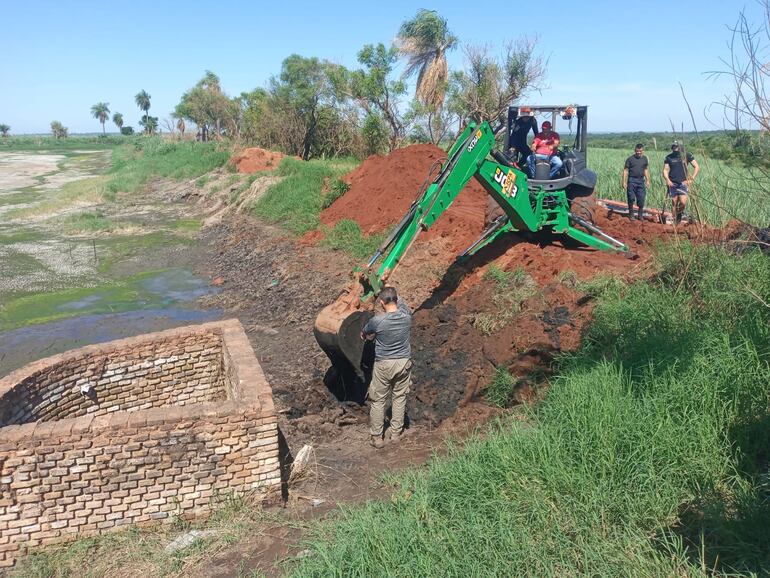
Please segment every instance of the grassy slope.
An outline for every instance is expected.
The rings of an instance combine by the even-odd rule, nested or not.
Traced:
[[[109,192],[136,192],[152,178],[159,177],[178,179],[194,179],[226,163],[231,155],[227,144],[215,142],[166,141],[158,137],[138,139],[131,145],[114,149],[112,157],[111,181],[106,185]]]
[[[503,420],[494,430],[431,464],[428,472],[410,472],[395,479],[392,500],[344,510],[333,522],[319,527],[309,555],[293,569],[295,576],[491,576],[530,575],[662,576],[736,572],[770,572],[770,550],[765,529],[770,521],[766,475],[770,430],[767,412],[770,377],[770,309],[759,300],[770,303],[770,260],[757,252],[737,257],[712,249],[684,249],[681,254],[672,248],[660,257],[661,273],[653,283],[636,283],[621,293],[607,292],[601,296],[583,350],[564,361],[544,403],[527,412],[527,421]]]
[[[278,168],[278,174],[285,177],[282,181],[272,186],[256,205],[254,211],[256,215],[271,222],[279,223],[299,235],[316,228],[320,225],[320,213],[323,207],[325,195],[324,189],[329,187],[333,180],[350,171],[356,166],[357,161],[348,159],[302,161],[294,158],[284,158]]]

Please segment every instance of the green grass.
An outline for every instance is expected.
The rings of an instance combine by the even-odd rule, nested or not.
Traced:
[[[365,259],[373,255],[384,239],[387,233],[383,233],[369,236],[363,236],[360,227],[355,221],[344,219],[336,223],[333,228],[327,230],[324,238],[321,243],[336,250],[341,250],[358,260]]]
[[[350,188],[350,184],[340,179],[336,179],[329,188],[329,189],[324,195],[322,201],[322,208],[324,209],[330,207],[334,202],[345,194]]]
[[[621,279],[614,275],[605,273],[601,273],[583,282],[577,281],[574,288],[590,297],[595,298],[603,295],[609,293],[617,295],[622,293],[625,284]],[[569,283],[568,279],[565,279],[565,285]]]
[[[174,301],[168,296],[148,290],[144,282],[161,271],[147,271],[123,279],[102,283],[94,287],[82,287],[10,297],[0,304],[0,331],[2,331],[79,316],[101,313],[114,313],[135,310],[167,307]],[[39,267],[39,263],[31,262],[29,266]],[[20,263],[15,266],[21,270],[25,263]]]
[[[272,517],[248,498],[229,494],[215,497],[213,501],[213,512],[207,520],[192,522],[178,518],[170,525],[143,529],[133,526],[121,532],[110,533],[99,537],[84,539],[58,547],[35,551],[20,562],[11,575],[15,578],[75,578],[113,576],[184,576],[227,546],[249,535],[253,535]],[[199,538],[186,548],[170,553],[165,551],[165,546],[178,536],[191,530],[208,530],[216,532],[204,538]]]
[[[177,231],[184,233],[195,233],[199,231],[202,225],[202,221],[200,219],[190,218],[181,218],[171,223],[172,228]]]
[[[638,282],[619,293],[606,291],[596,300],[595,317],[581,351],[562,361],[546,398],[536,407],[523,409],[525,419],[504,419],[462,447],[450,445],[448,457],[434,459],[426,470],[407,472],[397,478],[390,499],[345,509],[317,527],[308,545],[312,553],[289,568],[294,576],[657,576],[766,575],[770,570],[770,549],[766,529],[770,521],[770,488],[767,475],[770,441],[770,308],[770,259],[756,251],[738,256],[712,249],[680,247],[681,251],[667,250],[659,256],[660,273],[650,282]]]
[[[89,178],[63,184],[57,193],[30,207],[21,208],[9,210],[5,215],[8,219],[35,217],[45,217],[53,215],[76,204],[97,204],[103,201],[105,197],[105,184],[108,178],[103,175]]]
[[[258,201],[254,208],[255,214],[268,221],[281,224],[296,234],[303,234],[318,227],[320,223],[319,216],[323,206],[323,183],[337,178],[353,169],[357,162],[349,159],[319,160],[303,161],[288,157],[281,160],[277,173],[285,178],[268,189],[264,196]]]
[[[112,167],[110,171],[111,177],[106,189],[114,193],[123,192],[136,192],[153,178],[160,177],[179,180],[199,178],[212,170],[225,164],[230,156],[228,147],[225,143],[211,142],[189,142],[167,141],[159,137],[146,137],[136,140],[130,145],[114,148],[112,155]]]
[[[92,212],[83,212],[70,215],[61,219],[60,225],[67,233],[89,233],[107,231],[111,230],[113,227],[112,221],[102,213],[97,210]]]
[[[490,283],[493,288],[492,307],[491,311],[484,311],[474,314],[472,321],[475,328],[485,335],[489,335],[497,331],[507,324],[521,309],[524,302],[535,293],[537,285],[533,278],[522,268],[517,268],[512,271],[505,271],[493,264],[489,266],[483,277],[486,282]]]
[[[139,137],[124,137],[117,135],[73,135],[63,139],[57,139],[47,135],[26,135],[22,136],[12,136],[5,138],[0,138],[0,151],[18,151],[41,150],[56,152],[77,149],[87,149],[92,150],[109,149],[135,140]]]
[[[739,162],[726,162],[707,158],[695,150],[692,151],[701,167],[701,171],[691,189],[691,213],[705,222],[720,226],[734,217],[751,224],[764,227],[770,222],[770,204],[766,187],[767,178],[755,169],[744,168]],[[599,197],[626,200],[626,194],[621,188],[621,178],[625,159],[634,151],[612,149],[590,148],[588,154],[588,166],[597,173],[597,193]],[[662,177],[663,160],[669,150],[646,150],[650,165],[651,186],[647,194],[647,207],[660,208],[670,204],[665,196],[666,187]]]
[[[486,400],[491,404],[503,408],[508,407],[511,401],[513,390],[516,380],[514,376],[504,367],[498,367],[495,371],[492,378],[484,390]]]

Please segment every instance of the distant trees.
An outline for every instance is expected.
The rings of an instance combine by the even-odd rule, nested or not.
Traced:
[[[118,130],[122,132],[122,130],[124,123],[123,115],[119,112],[115,112],[112,117],[112,119],[113,123],[117,126]]]
[[[184,93],[179,104],[175,108],[173,116],[180,120],[186,119],[196,124],[201,131],[203,140],[207,140],[211,130],[218,139],[225,134],[233,137],[237,136],[239,111],[237,101],[231,99],[222,91],[219,77],[212,72],[207,70],[204,75],[193,88]]]
[[[340,66],[335,72],[335,86],[340,94],[353,100],[362,110],[364,114],[363,133],[368,153],[380,152],[380,148],[384,145],[388,150],[393,150],[401,143],[405,135],[405,129],[403,117],[398,107],[400,97],[406,93],[406,85],[402,80],[393,78],[392,74],[398,59],[398,49],[379,43],[375,45],[366,45],[358,52],[358,62],[364,66],[356,71],[348,71]]]
[[[145,133],[150,134],[154,134],[157,132],[158,124],[158,117],[154,117],[147,114],[144,114],[139,121],[140,126],[142,126]]]
[[[2,137],[7,137],[9,132],[10,132],[11,128],[9,125],[5,124],[0,124],[0,134],[2,134]]]
[[[63,138],[67,138],[68,134],[68,128],[63,126],[63,124],[59,121],[55,120],[50,123],[50,126],[52,134],[56,139]]]
[[[183,94],[172,115],[181,135],[191,122],[197,126],[202,139],[229,137],[305,158],[335,155],[362,155],[392,150],[408,140],[442,142],[469,114],[476,119],[493,119],[513,101],[537,86],[544,76],[545,63],[535,52],[535,42],[527,40],[507,45],[501,58],[491,56],[489,47],[467,47],[465,70],[449,72],[446,55],[460,43],[449,29],[447,20],[434,10],[419,10],[412,19],[403,21],[393,46],[381,43],[363,45],[357,56],[358,68],[352,69],[318,58],[293,54],[282,62],[280,73],[270,79],[267,85],[232,98],[225,93],[217,74],[207,70],[199,81]],[[140,124],[150,133],[157,127],[157,119],[149,116],[150,96],[143,91],[136,95],[136,103],[144,113]],[[415,98],[407,99],[406,77],[416,77]],[[399,79],[395,69],[400,58],[406,59],[406,70]],[[174,122],[168,119],[165,126],[173,133]]]
[[[102,126],[103,130],[103,134],[106,134],[105,123],[109,116],[110,111],[109,108],[109,103],[99,102],[91,106],[91,113],[94,118],[98,119]]]
[[[152,134],[157,129],[158,121],[157,117],[150,117],[148,113],[151,106],[151,96],[144,90],[142,90],[135,95],[135,102],[138,108],[144,113],[139,122],[140,125],[144,127],[145,132]]]

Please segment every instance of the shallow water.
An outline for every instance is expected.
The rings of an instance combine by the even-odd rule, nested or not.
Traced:
[[[179,326],[216,320],[221,317],[222,312],[216,309],[204,311],[193,309],[168,307],[170,308],[130,311],[121,313],[85,315],[58,321],[25,327],[0,333],[0,377],[32,361],[75,348],[155,331],[159,331]]]

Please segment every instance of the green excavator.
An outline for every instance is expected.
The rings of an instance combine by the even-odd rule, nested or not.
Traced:
[[[571,203],[576,199],[592,194],[596,181],[595,174],[586,168],[586,140],[585,135],[586,107],[535,107],[539,113],[550,112],[554,115],[568,111],[577,118],[578,128],[574,146],[562,151],[564,169],[554,178],[549,178],[547,167],[538,167],[537,178],[529,178],[518,165],[496,148],[496,135],[507,126],[502,121],[494,128],[486,121],[468,124],[448,151],[446,160],[435,178],[421,190],[407,212],[364,267],[354,272],[352,281],[339,298],[322,310],[316,320],[314,332],[317,341],[330,360],[339,377],[345,381],[366,379],[363,365],[364,345],[360,335],[362,327],[373,314],[374,299],[422,231],[429,229],[449,207],[471,178],[476,178],[504,213],[493,220],[482,234],[460,257],[470,256],[502,235],[511,232],[535,232],[547,230],[556,235],[564,235],[590,247],[605,251],[629,253],[626,245],[603,232],[584,216],[571,211]],[[508,136],[519,109],[511,106],[508,116]],[[504,144],[511,144],[509,135]]]

